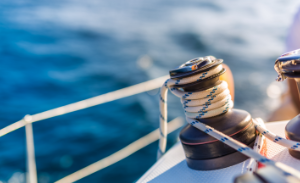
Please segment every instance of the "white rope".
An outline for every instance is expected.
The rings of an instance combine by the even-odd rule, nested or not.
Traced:
[[[262,119],[258,118],[259,119],[254,120],[255,128],[263,135],[267,138],[275,143],[279,144],[280,145],[296,151],[300,151],[300,142],[289,140],[279,136],[271,132],[265,128],[266,127],[260,124],[263,123]]]
[[[111,92],[101,95],[84,100],[67,105],[53,109],[33,115],[31,115],[31,119],[25,122],[23,119],[16,122],[0,130],[0,137],[5,135],[20,128],[24,126],[28,123],[32,123],[38,121],[69,113],[97,105],[105,103],[133,95],[147,91],[149,91],[160,87],[163,82],[168,78],[168,76],[165,76],[158,78],[148,81],[135,85],[125,88]]]
[[[201,80],[218,73],[222,70],[222,66],[220,65],[214,69],[181,79],[176,80],[174,79],[168,79],[162,87],[161,89],[160,104],[160,135],[161,135],[158,152],[158,159],[162,156],[165,151],[166,146],[167,128],[166,122],[167,120],[167,92],[169,88],[173,94],[180,98],[185,109],[187,122],[196,128],[219,140],[224,143],[243,154],[254,159],[250,163],[247,168],[251,169],[255,169],[257,161],[266,165],[272,166],[279,170],[282,176],[292,175],[300,179],[300,172],[290,167],[287,167],[277,162],[277,163],[260,154],[258,145],[252,149],[244,144],[219,131],[218,131],[207,125],[200,122],[199,119],[215,116],[226,112],[233,107],[233,103],[231,100],[229,92],[223,81],[221,85],[218,85],[207,90],[198,92],[183,92],[173,87],[174,85],[190,83]],[[290,148],[298,150],[300,143],[295,142],[291,143],[291,141],[285,140],[269,132],[260,125],[264,121],[256,122],[253,118],[253,121],[256,125],[257,130],[268,138],[273,139],[273,141],[286,146]],[[263,140],[261,135],[254,141],[262,146]],[[193,106],[193,108],[189,110],[189,106]],[[214,103],[213,107],[208,107]]]
[[[256,151],[256,152],[261,154],[262,149],[264,145],[265,138],[262,134],[257,131],[257,136],[255,140],[254,147],[253,145],[253,150]],[[247,171],[252,172],[256,171],[258,167],[258,164],[256,160],[252,158],[251,158],[249,163],[247,167]],[[257,119],[258,123],[263,126],[265,127],[265,126],[264,122],[260,119]]]
[[[96,172],[117,162],[127,157],[137,151],[141,149],[155,141],[158,140],[159,136],[159,129],[156,129],[156,130],[148,134],[132,143],[120,150],[112,154],[107,157],[100,160],[88,166],[69,175],[55,182],[56,183],[67,183],[74,182],[91,174]],[[168,123],[168,133],[170,133],[181,127],[184,123],[183,119],[179,117],[176,118]]]
[[[211,127],[205,124],[204,124],[197,120],[193,120],[189,118],[185,119],[192,125],[202,131],[219,140],[233,148],[249,157],[251,157],[260,162],[269,165],[275,165],[275,162],[254,151],[254,150],[242,143],[226,135],[219,131],[218,131]]]
[[[233,102],[228,100],[224,103],[225,104],[216,109],[214,109],[207,111],[207,109],[205,110],[201,110],[196,113],[194,113],[186,112],[186,116],[190,118],[195,119],[207,118],[219,115],[220,114],[227,112],[228,108],[232,108],[233,106]]]
[[[209,126],[204,124],[197,120],[193,120],[189,118],[186,118],[187,122],[189,123],[198,129],[204,132],[217,139],[247,156],[252,158],[261,163],[272,166],[276,168],[283,173],[281,174],[286,176],[291,175],[292,175],[300,179],[300,172],[290,167],[285,167],[279,163],[267,158],[244,144],[234,139],[227,135],[223,134],[223,133],[216,130]]]
[[[173,85],[186,84],[198,81],[205,79],[222,71],[222,64],[217,66],[204,72],[199,73],[192,76],[179,79],[168,79],[161,88],[160,105],[160,138],[158,151],[157,158],[159,159],[164,153],[166,148],[167,128],[166,124],[167,122],[167,94],[168,88],[176,96],[181,98],[181,101],[185,110],[186,117],[190,119],[197,119],[206,118],[218,115],[226,112],[233,107],[233,103],[231,99],[230,93],[228,89],[228,85],[224,80],[218,85],[210,88],[203,91],[191,92],[187,92],[181,91],[174,87]]]

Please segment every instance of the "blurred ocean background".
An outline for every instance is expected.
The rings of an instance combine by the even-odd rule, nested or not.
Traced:
[[[33,114],[119,89],[168,74],[169,70],[194,57],[212,55],[222,59],[232,70],[235,81],[235,107],[249,111],[255,117],[262,117],[266,120],[269,113],[279,105],[279,96],[284,89],[284,85],[275,83],[276,74],[273,68],[275,59],[285,51],[285,40],[289,27],[300,4],[296,1],[272,0],[255,1],[221,0],[188,0],[184,1],[174,0],[157,1],[113,0],[108,1],[84,0],[39,0],[0,0],[0,116],[0,129],[20,119],[27,114]],[[109,155],[150,132],[158,127],[158,89],[76,112],[35,123],[33,123],[38,179],[40,183],[51,183]],[[157,146],[156,142],[121,161],[77,182],[134,182],[155,162]],[[0,183],[25,183],[26,161],[25,130],[22,128],[0,138]],[[169,94],[169,119],[184,115],[178,98]],[[177,141],[178,130],[169,136],[169,147]]]

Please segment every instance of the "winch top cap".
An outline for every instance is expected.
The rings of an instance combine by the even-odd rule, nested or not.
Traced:
[[[283,54],[275,61],[283,61],[296,60],[294,59],[290,59],[288,58],[293,58],[300,59],[300,49],[296,49],[298,50],[294,50]]]
[[[295,60],[300,60],[300,49],[297,49],[299,50],[295,50],[290,52],[285,53],[279,57],[276,61],[277,62],[285,62]]]
[[[180,78],[189,76],[197,73],[202,72],[214,66],[221,64],[224,61],[221,59],[216,59],[215,57],[211,56],[208,56],[204,57],[200,57],[192,59],[188,61],[181,65],[177,68],[169,71],[171,79],[172,78]]]
[[[299,78],[300,76],[300,49],[299,49],[292,51],[282,54],[275,62],[274,68],[278,74],[277,82],[278,81],[282,81],[288,77],[291,78]]]

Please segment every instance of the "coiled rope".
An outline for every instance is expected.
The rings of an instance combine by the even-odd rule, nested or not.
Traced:
[[[229,92],[227,83],[223,81],[218,85],[203,91],[193,92],[187,92],[181,91],[173,87],[175,85],[182,84],[186,84],[205,79],[215,74],[219,73],[222,69],[222,64],[213,69],[185,78],[174,80],[176,79],[168,79],[161,88],[160,107],[160,137],[158,155],[158,159],[165,151],[166,146],[167,128],[167,94],[168,88],[177,97],[181,98],[181,102],[185,111],[186,117],[188,122],[193,125],[196,119],[206,118],[216,116],[226,112],[233,107],[233,103]],[[283,146],[293,150],[300,151],[300,142],[288,140],[273,133],[267,130],[264,126],[257,122],[258,121],[253,120],[256,130],[270,140]]]
[[[232,102],[227,82],[223,81],[218,85],[202,91],[192,92],[187,92],[181,91],[173,86],[175,85],[182,84],[186,84],[202,80],[221,72],[222,70],[222,65],[217,66],[204,72],[199,73],[192,76],[179,79],[168,79],[161,88],[160,105],[160,137],[158,153],[158,159],[164,154],[166,148],[167,128],[167,94],[168,88],[177,97],[181,98],[181,102],[185,111],[185,115],[189,121],[197,119],[212,117],[226,112],[233,107],[233,102]]]
[[[186,84],[205,79],[215,74],[219,73],[222,69],[222,64],[213,69],[188,77],[176,80],[172,79],[168,79],[161,88],[160,105],[160,137],[158,153],[158,159],[164,154],[166,146],[167,128],[167,94],[168,88],[175,95],[181,98],[181,101],[185,110],[186,118],[187,122],[196,128],[206,133],[251,158],[263,164],[273,166],[282,172],[282,176],[292,175],[300,179],[300,173],[296,170],[283,164],[274,161],[260,154],[257,149],[252,149],[244,144],[219,131],[218,131],[207,125],[200,122],[200,119],[205,118],[212,117],[226,112],[233,107],[227,84],[224,80],[221,84],[203,91],[193,92],[185,92],[173,87],[175,85],[182,84]],[[300,143],[282,138],[268,131],[259,122],[253,119],[256,128],[260,135],[256,142],[263,143],[263,139],[261,135],[263,135],[274,142],[289,148],[300,151]],[[251,168],[255,166],[251,163],[247,168]]]

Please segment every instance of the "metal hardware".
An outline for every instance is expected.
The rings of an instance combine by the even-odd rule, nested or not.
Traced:
[[[178,74],[187,73],[203,67],[214,62],[215,58],[211,56],[206,56],[208,57],[200,57],[192,59],[181,65],[177,68],[173,70],[170,71],[170,76],[174,76]]]
[[[278,58],[277,59],[275,62],[274,68],[278,74],[277,82],[278,81],[282,81],[286,79],[287,77],[292,78],[299,78],[300,76],[300,49],[292,51],[283,54]]]

